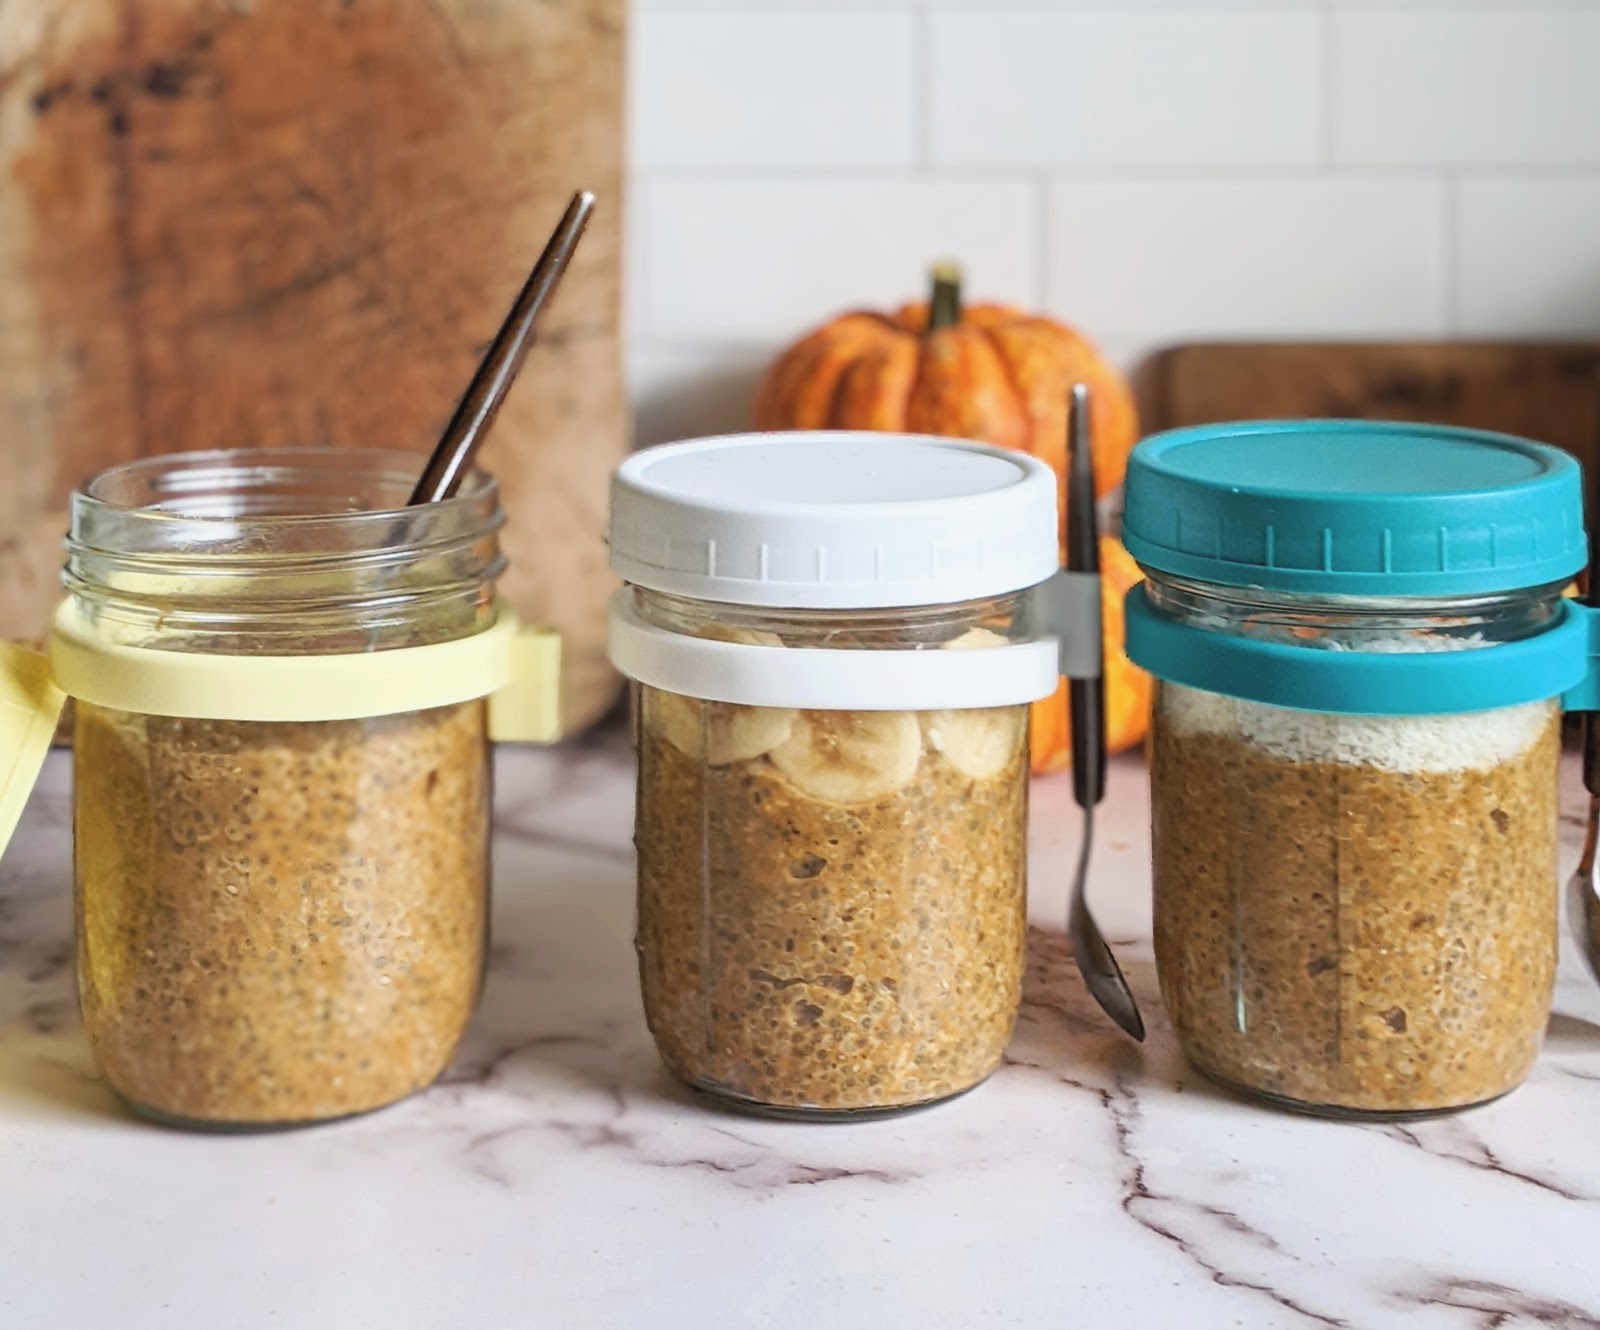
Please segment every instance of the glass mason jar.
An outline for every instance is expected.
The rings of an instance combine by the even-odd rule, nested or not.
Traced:
[[[1558,946],[1557,784],[1562,692],[1583,674],[1582,628],[1559,594],[1582,557],[1581,546],[1535,549],[1454,569],[1439,556],[1439,515],[1429,507],[1455,453],[1463,490],[1509,489],[1538,473],[1543,494],[1503,497],[1508,505],[1547,505],[1581,543],[1575,464],[1553,451],[1496,436],[1358,423],[1210,427],[1156,438],[1131,469],[1125,537],[1148,576],[1130,600],[1129,653],[1160,677],[1151,741],[1155,953],[1163,1000],[1186,1057],[1214,1080],[1284,1106],[1340,1116],[1407,1117],[1478,1105],[1518,1086],[1535,1061],[1549,1016]],[[1333,576],[1359,522],[1350,512],[1328,524],[1329,497],[1380,493],[1390,550]],[[1277,556],[1272,566],[1248,564],[1251,499],[1270,508]],[[1285,560],[1303,509],[1332,554],[1313,549],[1306,569]],[[1210,485],[1233,493],[1221,543],[1198,520]],[[1434,547],[1407,570],[1393,554],[1407,530],[1433,527]],[[1230,466],[1246,466],[1255,490],[1238,501]],[[1450,508],[1459,549],[1477,516]],[[1201,550],[1189,559],[1170,535],[1187,527]],[[1513,531],[1514,510],[1482,519]],[[1217,555],[1233,541],[1238,567]]]
[[[667,1067],[687,1084],[740,1107],[797,1117],[847,1117],[915,1108],[970,1090],[999,1066],[1020,1006],[1026,926],[1028,703],[1057,686],[1056,643],[1037,639],[1029,588],[1055,568],[1054,480],[1041,464],[952,443],[836,435],[706,440],[649,451],[623,466],[613,491],[612,564],[629,583],[612,611],[612,658],[634,682],[639,775],[636,833],[639,867],[636,941],[646,1019]],[[986,578],[872,578],[871,567],[847,567],[854,532],[871,530],[878,568],[925,536],[926,513],[907,520],[928,457],[957,471],[940,497],[945,532],[966,512],[975,529],[1004,518],[989,510],[1018,503],[1015,556],[992,553],[988,595],[943,599],[944,589],[974,591]],[[853,502],[859,467],[875,459],[902,477]],[[778,564],[801,558],[806,581],[779,581]],[[1017,488],[1003,506],[984,496],[984,483]]]
[[[507,626],[492,593],[503,564],[496,533],[504,521],[494,481],[477,473],[455,499],[403,512],[417,459],[370,450],[195,453],[137,462],[108,471],[73,496],[65,580],[69,595],[57,616],[51,661],[63,689],[75,696],[75,894],[80,1007],[96,1062],[111,1087],[140,1114],[177,1124],[234,1130],[311,1123],[376,1109],[431,1084],[449,1063],[480,993],[487,949],[491,784],[487,691],[471,682]]]
[[[1553,698],[1472,713],[1388,716],[1322,714],[1269,705],[1168,682],[1159,689],[1152,743],[1155,946],[1162,991],[1173,1026],[1191,1061],[1219,1080],[1293,1104],[1354,1113],[1401,1113],[1467,1106],[1497,1097],[1522,1082],[1537,1055],[1549,1014],[1556,960],[1557,763],[1560,747],[1560,704]],[[1296,640],[1330,650],[1474,650],[1543,631],[1556,613],[1559,587],[1472,601],[1370,604],[1189,586],[1151,574],[1146,585],[1151,608],[1188,623],[1263,641]]]

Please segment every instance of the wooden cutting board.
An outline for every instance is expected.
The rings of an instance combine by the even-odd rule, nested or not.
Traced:
[[[1600,450],[1600,342],[1433,342],[1335,343],[1222,343],[1179,346],[1156,355],[1138,374],[1141,418],[1147,431],[1235,419],[1314,416],[1430,421],[1507,432],[1554,444],[1590,463]]]
[[[595,190],[597,213],[484,456],[503,486],[511,567],[502,588],[526,618],[557,624],[567,644],[567,721],[582,726],[610,707],[618,686],[604,659],[606,573],[603,537],[607,476],[628,443],[619,338],[624,0],[35,0],[0,4],[0,636],[36,637],[56,597],[68,493],[104,466],[143,455],[217,446],[430,446],[574,188]]]

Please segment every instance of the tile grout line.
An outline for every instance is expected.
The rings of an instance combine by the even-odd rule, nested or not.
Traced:
[[[780,166],[741,165],[655,167],[635,166],[627,170],[630,189],[648,183],[764,186],[774,184],[882,184],[1028,181],[1045,172],[1051,180],[1082,183],[1302,183],[1326,178],[1357,182],[1436,178],[1443,169],[1462,179],[1489,177],[1519,181],[1600,180],[1600,163],[1477,162],[1419,161],[1390,163],[1228,163],[1077,164],[1036,161],[977,166],[969,165],[935,167],[804,165]]]
[[[911,60],[912,168],[913,175],[920,176],[929,165],[930,45],[929,19],[926,10],[920,8],[907,11],[911,24],[910,56]]]
[[[1209,3],[1186,3],[1182,0],[1136,0],[1120,5],[1111,0],[1006,0],[988,4],[973,0],[962,3],[933,0],[862,0],[862,4],[846,0],[785,0],[770,4],[755,0],[632,0],[631,13],[673,17],[707,15],[963,14],[978,17],[998,15],[1197,15],[1258,16],[1276,12],[1453,15],[1507,11],[1532,15],[1593,13],[1596,0],[1499,0],[1495,3],[1447,2],[1436,0],[1290,0],[1276,4],[1266,0],[1213,0]]]
[[[661,341],[631,342],[624,345],[624,357],[668,358],[681,357],[697,362],[712,361],[720,368],[734,373],[764,368],[785,344],[780,338],[756,339],[733,341],[688,337]]]
[[[1182,0],[1138,0],[1120,5],[1111,0],[1006,0],[984,5],[982,0],[942,3],[925,0],[862,0],[861,4],[848,0],[784,0],[770,4],[755,0],[634,0],[632,8],[635,13],[678,15],[721,14],[827,14],[850,13],[879,14],[915,12],[961,13],[984,16],[1000,13],[1025,14],[1195,14],[1254,15],[1288,11],[1332,11],[1382,13],[1464,13],[1510,10],[1519,13],[1582,13],[1594,10],[1596,0],[1500,0],[1496,3],[1440,3],[1436,0],[1291,0],[1277,5],[1269,0],[1214,0],[1210,3],[1186,3]]]
[[[1041,174],[1034,177],[1033,238],[1035,253],[1033,292],[1035,309],[1048,310],[1052,287],[1053,265],[1050,238],[1050,197],[1051,185],[1048,175]]]
[[[646,301],[648,286],[645,270],[648,252],[643,242],[645,203],[650,191],[648,179],[624,160],[621,182],[624,199],[620,245],[616,260],[619,286],[618,294],[621,334],[625,347],[638,337],[650,335]]]
[[[1442,276],[1441,311],[1445,334],[1453,336],[1457,333],[1459,317],[1458,274],[1460,265],[1459,248],[1459,220],[1460,194],[1458,180],[1447,169],[1440,178],[1442,197],[1441,224],[1441,272]]]
[[[1334,15],[1330,9],[1324,7],[1316,14],[1316,36],[1318,47],[1316,66],[1319,83],[1317,102],[1319,117],[1318,131],[1320,170],[1326,172],[1335,166],[1336,146],[1334,92],[1335,57],[1334,52]]]

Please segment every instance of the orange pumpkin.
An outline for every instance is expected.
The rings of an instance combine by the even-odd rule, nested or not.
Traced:
[[[1114,753],[1134,747],[1144,738],[1148,729],[1153,695],[1152,677],[1129,661],[1125,651],[1125,625],[1123,599],[1127,591],[1144,578],[1141,570],[1121,544],[1111,536],[1100,537],[1100,557],[1103,585],[1103,624],[1107,743],[1108,752]],[[1033,704],[1030,716],[1030,739],[1032,768],[1036,774],[1054,771],[1071,765],[1071,748],[1066,685],[1064,680],[1054,697]]]
[[[892,314],[850,312],[812,332],[782,354],[766,375],[756,401],[757,429],[853,429],[924,433],[970,438],[1031,453],[1065,473],[1066,406],[1069,386],[1082,381],[1091,388],[1095,489],[1101,497],[1120,485],[1139,429],[1129,385],[1082,335],[1063,324],[991,303],[962,308],[959,273],[947,264],[934,268],[931,301],[906,305]],[[1108,750],[1114,753],[1138,744],[1148,729],[1152,680],[1128,661],[1123,648],[1123,595],[1142,575],[1120,543],[1105,537],[1100,548],[1106,588],[1104,616]],[[1033,770],[1054,771],[1071,763],[1065,684],[1054,697],[1034,704],[1030,720]]]
[[[980,304],[962,309],[959,272],[947,264],[934,269],[931,301],[904,306],[892,314],[848,312],[811,333],[781,355],[768,372],[756,399],[755,422],[758,430],[854,429],[933,434],[973,439],[1030,453],[1062,472],[1065,461],[1067,392],[1071,384],[1084,381],[1091,391],[1096,493],[1103,496],[1120,485],[1139,429],[1129,384],[1080,333],[1058,322],[998,304]]]

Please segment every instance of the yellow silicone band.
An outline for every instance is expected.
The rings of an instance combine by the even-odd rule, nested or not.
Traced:
[[[68,695],[94,705],[143,714],[223,720],[304,722],[365,718],[451,705],[479,698],[496,698],[492,711],[501,721],[493,737],[545,741],[555,738],[559,676],[559,638],[549,629],[524,627],[507,605],[499,605],[495,624],[478,634],[450,641],[374,652],[330,655],[271,656],[181,652],[116,643],[97,631],[69,599],[57,609],[48,652],[55,684]]]
[[[0,642],[0,853],[6,848],[42,766],[66,698],[52,680],[49,664],[44,655],[22,647]]]

